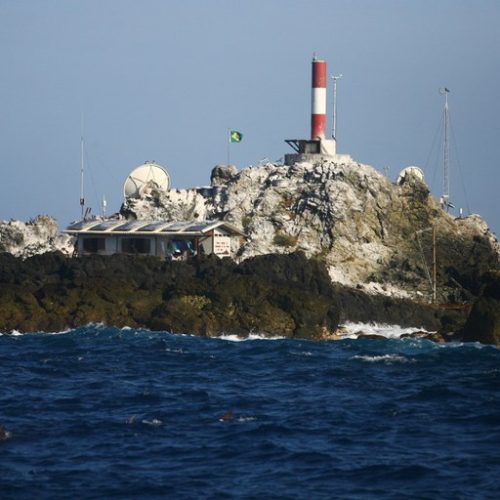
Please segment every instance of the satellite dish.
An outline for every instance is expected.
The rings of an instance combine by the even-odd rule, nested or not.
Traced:
[[[170,181],[169,175],[165,169],[159,165],[153,162],[145,162],[145,163],[135,168],[127,177],[124,183],[123,192],[125,198],[138,198],[150,189],[155,188],[166,192],[169,189]]]
[[[396,182],[398,185],[402,185],[408,178],[413,177],[418,179],[419,181],[424,182],[424,173],[419,167],[415,166],[410,166],[405,168],[400,172]]]

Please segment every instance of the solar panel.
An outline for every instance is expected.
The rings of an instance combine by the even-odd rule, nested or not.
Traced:
[[[88,224],[86,221],[82,221],[72,224],[70,224],[67,229],[69,231],[73,231],[82,230],[84,226]]]
[[[110,229],[116,225],[119,224],[119,221],[114,220],[112,221],[106,221],[91,227],[92,231],[106,231]]]
[[[112,231],[120,232],[124,232],[131,231],[140,226],[144,224],[144,221],[130,221],[113,228]]]
[[[157,231],[167,224],[169,224],[163,221],[159,221],[161,222],[155,222],[149,223],[144,226],[140,228],[140,231],[144,231],[149,232]]]
[[[164,235],[170,235],[195,233],[202,234],[213,228],[214,229],[220,226],[221,222],[212,220],[198,221],[180,221],[176,222],[160,221],[142,220],[120,221],[115,219],[109,220],[80,221],[68,226],[67,231],[73,232],[93,232],[108,233],[117,232],[126,233],[130,232],[137,233],[156,233]]]
[[[216,222],[210,221],[211,222],[207,221],[206,222],[202,222],[189,225],[185,230],[188,232],[196,232],[200,231],[201,232],[212,226],[216,224]]]
[[[167,233],[171,232],[174,233],[182,231],[186,230],[185,229],[189,224],[189,222],[176,222],[170,224],[162,229],[162,232],[167,232]]]

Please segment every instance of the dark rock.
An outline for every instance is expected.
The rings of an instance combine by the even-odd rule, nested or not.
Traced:
[[[434,332],[426,335],[422,338],[438,343],[444,343],[450,340],[450,339],[446,337],[442,334],[438,332]]]
[[[368,323],[373,322],[378,323],[395,324],[405,327],[420,327],[426,330],[440,330],[454,324],[457,329],[463,326],[467,317],[467,312],[459,310],[455,311],[447,311],[426,303],[421,303],[405,299],[392,298],[388,296],[368,294],[356,289],[336,284],[335,293],[340,303],[340,323],[350,321]]]
[[[361,333],[358,335],[358,339],[380,340],[387,340],[387,337],[377,334],[371,334]]]
[[[500,273],[496,272],[489,275],[482,296],[475,302],[465,325],[461,333],[464,341],[477,341],[482,343],[500,346]]]
[[[332,285],[324,264],[318,259],[309,259],[301,252],[284,255],[271,254],[250,258],[237,265],[233,260],[209,256],[197,258],[187,262],[165,262],[153,257],[138,257],[123,255],[95,256],[73,259],[58,253],[35,256],[24,261],[9,254],[0,254],[0,331],[59,331],[96,321],[117,326],[139,327],[212,336],[228,333],[245,336],[252,332],[268,335],[319,339],[330,338],[340,322],[351,321],[389,323],[405,326],[416,326],[440,332],[431,340],[450,339],[445,333],[462,328],[466,318],[465,311],[445,311],[429,305],[378,295],[369,295],[361,290]],[[491,295],[496,289],[490,287]]]
[[[0,255],[0,331],[52,331],[79,326],[92,322],[102,322],[120,327],[126,325],[202,335],[219,335],[223,333],[246,335],[253,331],[264,334],[308,338],[320,338],[324,333],[336,331],[340,314],[334,292],[325,266],[298,253],[287,255],[270,255],[252,258],[238,265],[233,260],[203,257],[186,262],[165,262],[153,257],[140,258],[124,255],[104,256],[91,256],[72,260],[59,254],[45,254],[22,261],[9,255]]]
[[[443,343],[450,340],[438,332],[432,332],[418,331],[401,335],[400,338],[404,338],[423,339],[432,341],[438,343]]]
[[[211,173],[211,186],[223,186],[234,177],[237,173],[237,168],[233,165],[216,165],[213,169]]]

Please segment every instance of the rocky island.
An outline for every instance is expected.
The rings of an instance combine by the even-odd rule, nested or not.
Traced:
[[[213,168],[210,187],[163,191],[152,183],[139,197],[128,198],[114,218],[174,221],[217,220],[229,222],[247,235],[233,260],[201,257],[188,262],[163,262],[156,258],[126,256],[71,258],[72,248],[69,236],[57,234],[50,219],[39,218],[26,225],[14,222],[0,224],[0,282],[0,330],[53,330],[76,326],[93,321],[211,335],[256,331],[271,335],[325,338],[334,334],[339,321],[381,321],[448,332],[461,330],[467,321],[467,304],[472,304],[485,290],[491,295],[499,265],[499,245],[483,220],[477,214],[459,219],[445,212],[431,195],[423,179],[407,168],[395,183],[370,166],[355,162],[324,161],[300,162],[290,166],[269,163],[236,171],[234,166],[220,165]],[[436,282],[432,280],[433,231],[435,236]],[[489,335],[484,340],[495,344],[499,336]],[[437,297],[434,305],[430,303],[434,285]],[[472,331],[470,315],[465,332]],[[63,254],[49,254],[48,250],[58,250]]]

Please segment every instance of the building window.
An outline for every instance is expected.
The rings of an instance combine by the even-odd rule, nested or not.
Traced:
[[[151,249],[151,240],[146,238],[124,238],[121,243],[122,251],[123,253],[138,254],[149,254]]]
[[[83,238],[83,251],[89,253],[97,253],[105,250],[105,238],[99,237],[93,238]]]

